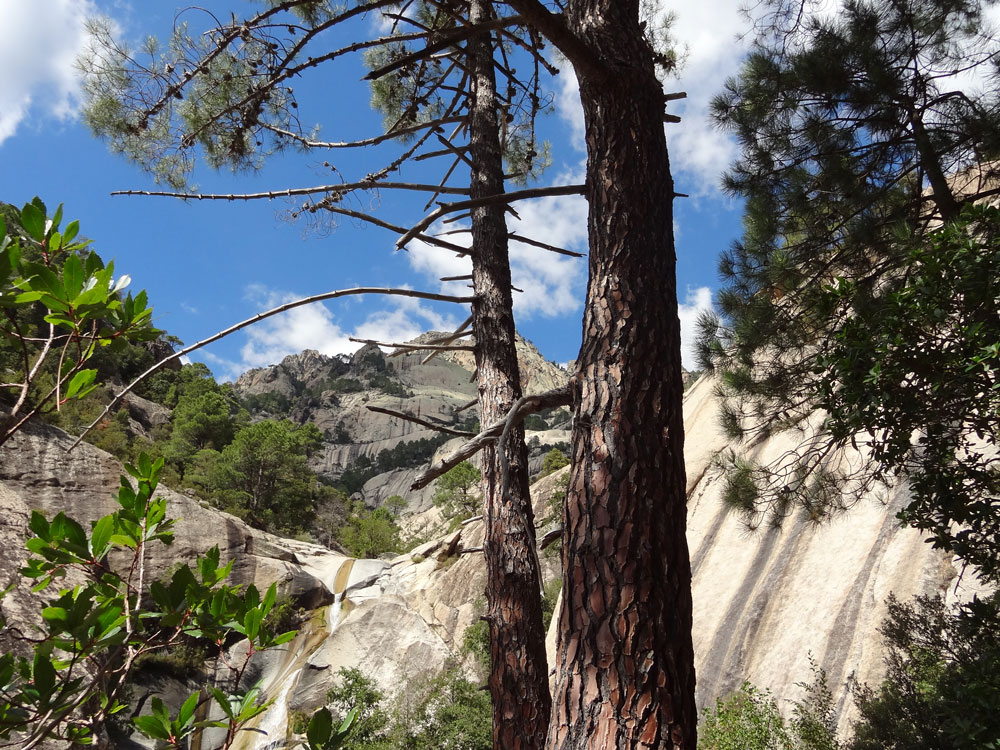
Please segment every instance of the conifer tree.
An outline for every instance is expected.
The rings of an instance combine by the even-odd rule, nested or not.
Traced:
[[[742,144],[742,156],[725,177],[725,188],[746,201],[744,236],[719,261],[726,286],[718,297],[721,316],[702,319],[700,363],[716,371],[725,401],[723,422],[732,435],[752,439],[789,426],[802,426],[821,408],[805,446],[766,466],[732,455],[726,497],[753,524],[779,522],[798,507],[818,521],[904,474],[927,479],[956,462],[977,475],[986,508],[996,507],[992,463],[974,446],[994,443],[996,420],[978,417],[963,425],[985,393],[976,378],[940,378],[990,355],[973,347],[998,341],[1000,330],[982,292],[967,296],[996,251],[992,218],[962,213],[998,192],[996,157],[1000,139],[995,65],[1000,45],[984,17],[986,3],[943,0],[851,0],[835,17],[800,14],[809,6],[778,2],[742,72],[715,102],[715,116]],[[916,481],[914,502],[902,517],[931,532],[938,545],[956,550],[950,523],[968,523],[972,495],[957,491],[968,476],[946,491]],[[837,448],[860,444],[864,460],[850,463],[832,460]],[[942,222],[976,238],[961,255],[959,236],[942,237]],[[934,358],[947,350],[970,358],[935,370]],[[952,301],[926,316],[915,301],[921,297]],[[932,260],[939,251],[964,260],[950,269]],[[936,397],[942,387],[952,393],[948,406]]]

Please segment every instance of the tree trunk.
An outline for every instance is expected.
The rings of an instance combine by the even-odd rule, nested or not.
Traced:
[[[513,430],[504,449],[509,467],[509,485],[505,498],[502,493],[499,456],[492,445],[482,452],[483,508],[485,527],[484,553],[487,566],[487,620],[490,628],[491,660],[489,683],[494,712],[494,747],[498,750],[526,750],[544,747],[551,704],[541,615],[540,580],[523,429]],[[521,394],[512,309],[511,282],[504,206],[498,204],[474,209],[472,216],[473,280],[477,300],[472,304],[481,424],[488,425],[502,418]],[[493,50],[489,33],[470,39],[467,48],[472,79],[470,130],[472,199],[504,193],[503,164],[498,125]],[[470,23],[489,21],[491,5],[487,0],[470,0]]]
[[[683,454],[682,386],[672,223],[673,188],[663,130],[663,93],[639,25],[637,0],[570,0],[564,14],[571,33],[589,49],[598,66],[577,67],[585,119],[590,253],[588,291],[574,405],[573,462],[563,524],[563,607],[560,613],[556,684],[548,742],[549,748],[695,748],[697,720],[691,627],[691,574],[686,538],[686,502]]]

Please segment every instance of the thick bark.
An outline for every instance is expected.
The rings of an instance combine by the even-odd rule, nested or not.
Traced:
[[[679,330],[672,223],[673,190],[663,130],[663,97],[649,50],[639,29],[637,0],[569,0],[565,16],[570,32],[602,61],[602,70],[577,69],[587,130],[590,272],[574,407],[573,462],[564,519],[563,554],[564,582],[557,651],[557,678],[548,742],[549,748],[695,748],[696,736],[689,558],[685,534],[686,513]]]
[[[494,710],[494,747],[500,750],[543,748],[550,712],[550,700],[541,613],[540,582],[523,428],[519,427],[509,436],[504,449],[509,468],[509,488],[503,497],[499,456],[492,445],[482,452],[484,521],[486,527],[484,550],[487,567],[487,620],[490,628],[491,660],[489,684]],[[503,418],[522,393],[516,352],[506,225],[503,204],[493,203],[472,209],[474,303],[472,307],[481,423],[488,426]],[[503,194],[503,163],[499,136],[492,42],[488,33],[470,39],[467,48],[472,75],[470,142],[472,163],[471,200]],[[489,21],[489,0],[470,0],[470,23],[477,24]]]

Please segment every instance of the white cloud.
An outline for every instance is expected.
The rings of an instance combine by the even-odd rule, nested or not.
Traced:
[[[738,146],[731,137],[715,128],[709,118],[709,106],[712,98],[721,92],[726,79],[737,73],[747,46],[739,37],[747,31],[749,23],[740,11],[742,0],[703,0],[697,3],[684,3],[677,7],[672,34],[683,47],[684,61],[679,77],[665,82],[668,91],[686,91],[688,99],[670,103],[667,110],[682,117],[682,123],[666,125],[671,162],[676,174],[679,191],[699,195],[711,194],[717,191],[721,174],[738,153]]]
[[[581,307],[587,260],[566,256],[513,240],[508,244],[513,286],[524,291],[513,294],[514,312],[522,318],[529,318],[537,314],[547,317],[558,316],[577,310]],[[556,196],[518,202],[514,206],[520,218],[508,215],[507,224],[510,231],[520,236],[550,245],[579,252],[587,252],[587,205],[582,196]],[[458,256],[452,251],[413,241],[408,256],[411,267],[432,280],[471,274],[471,258]],[[464,295],[469,293],[468,280],[440,283],[441,291],[450,294]],[[558,184],[582,183],[582,173],[574,172],[561,175],[553,181]],[[448,235],[448,241],[466,247],[470,244],[469,234]],[[442,230],[442,226],[434,226],[431,233]],[[450,224],[448,230],[460,228],[457,224]]]
[[[20,124],[29,118],[43,116],[65,119],[74,116],[79,102],[79,84],[73,64],[87,40],[84,20],[97,12],[93,0],[36,0],[29,2],[9,0],[3,3],[3,20],[0,24],[0,144],[15,133]]]
[[[286,356],[311,348],[329,356],[355,352],[361,345],[350,341],[350,337],[371,339],[390,342],[406,341],[431,328],[440,330],[456,328],[460,321],[450,315],[442,315],[415,298],[399,297],[393,299],[387,308],[372,313],[351,330],[345,330],[323,303],[302,306],[260,322],[247,329],[246,341],[241,350],[241,362],[237,364],[218,361],[219,365],[230,368],[237,367],[236,374],[252,367],[261,367],[279,362]],[[300,298],[300,295],[272,290],[262,285],[253,285],[247,289],[247,297],[262,309],[274,307]]]
[[[697,366],[694,351],[694,344],[697,332],[696,323],[698,318],[701,313],[712,309],[712,293],[708,287],[699,287],[694,289],[688,287],[685,300],[678,305],[678,315],[680,320],[682,363],[687,370],[694,370]]]
[[[715,128],[709,120],[708,110],[711,99],[721,91],[726,79],[737,73],[747,46],[739,37],[747,31],[749,24],[740,11],[742,0],[701,0],[696,3],[672,5],[662,11],[677,14],[671,30],[684,60],[679,77],[666,80],[666,91],[687,91],[688,99],[670,103],[668,112],[682,116],[682,123],[666,125],[669,153],[679,191],[696,195],[708,195],[716,192],[721,174],[737,154],[737,145],[731,137]],[[569,124],[573,146],[579,150],[584,149],[584,124],[576,77],[566,63],[562,68],[557,82],[556,105],[560,115]]]

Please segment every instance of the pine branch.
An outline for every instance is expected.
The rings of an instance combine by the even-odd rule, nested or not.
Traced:
[[[411,490],[421,489],[456,465],[469,458],[489,444],[503,437],[512,425],[520,423],[528,415],[555,406],[565,406],[571,402],[570,385],[539,394],[523,397],[514,404],[505,419],[482,431],[450,454],[424,470],[411,485]]]
[[[462,351],[473,351],[475,347],[463,345],[440,346],[429,344],[417,344],[380,342],[375,340],[349,337],[349,341],[363,344],[409,351],[420,351],[424,350],[443,351],[461,350]]]
[[[609,76],[607,67],[588,45],[576,36],[566,22],[564,15],[551,12],[538,0],[506,0],[507,4],[519,13],[528,24],[549,39],[566,57],[580,76],[590,78],[597,83]]]
[[[368,179],[352,183],[344,183],[303,188],[290,188],[283,190],[238,194],[192,193],[164,191],[126,190],[112,191],[110,195],[169,197],[196,200],[211,200],[244,201],[319,194],[335,194],[339,195],[359,189],[393,189],[430,192],[438,192],[457,195],[469,195],[469,188],[448,187],[415,183],[384,182]]]
[[[475,35],[506,26],[517,25],[521,20],[519,16],[511,16],[504,18],[499,18],[487,23],[472,25],[468,25],[456,30],[442,35],[441,39],[409,54],[401,56],[392,62],[377,69],[371,71],[361,79],[374,81],[412,63],[425,59],[431,55]]]
[[[399,128],[371,138],[354,141],[333,142],[319,141],[312,140],[298,134],[267,123],[261,123],[262,127],[281,136],[289,138],[308,148],[322,148],[329,149],[352,148],[376,145],[406,135],[426,129],[435,129],[446,124],[461,123],[465,121],[465,116],[457,116],[420,123],[409,127]]]
[[[522,236],[512,232],[507,235],[510,240],[547,250],[552,252],[572,257],[581,258],[585,257],[584,253],[573,251],[552,245],[528,238]]]
[[[472,334],[472,332],[464,330],[472,324],[473,317],[469,316],[455,331],[448,335],[428,342],[434,344],[449,344],[454,341]],[[430,352],[421,362],[422,366],[428,363],[439,354],[438,352]]]
[[[584,194],[585,185],[569,185],[567,186],[554,186],[542,188],[533,188],[488,196],[481,198],[449,203],[439,203],[439,207],[426,216],[396,242],[397,247],[402,248],[419,233],[421,233],[437,220],[446,214],[490,205],[511,203],[515,201],[542,197]]]
[[[476,434],[466,431],[457,430],[422,419],[406,413],[375,406],[366,406],[369,411],[386,414],[390,416],[397,417],[405,420],[428,428],[440,432],[462,437],[472,437]]]
[[[459,297],[399,288],[358,287],[350,289],[337,290],[307,297],[284,304],[253,316],[180,350],[152,365],[124,388],[112,399],[102,412],[81,434],[67,450],[72,451],[93,428],[105,418],[121,401],[130,392],[147,377],[172,361],[176,360],[227,336],[262,320],[298,307],[314,303],[346,296],[366,294],[376,294],[407,297],[465,304],[475,302],[475,297]]]

